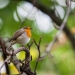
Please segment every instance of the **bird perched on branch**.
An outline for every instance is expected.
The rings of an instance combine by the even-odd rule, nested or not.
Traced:
[[[33,29],[29,27],[25,27],[23,28],[22,28],[16,31],[13,36],[9,41],[12,41],[14,43],[12,44],[17,43],[18,43],[22,45],[24,45],[28,43],[29,43],[29,42],[31,38],[31,29]]]

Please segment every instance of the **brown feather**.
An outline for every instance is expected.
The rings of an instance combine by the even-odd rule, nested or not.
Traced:
[[[13,36],[10,40],[15,40],[25,32],[24,29],[20,29],[16,31]]]

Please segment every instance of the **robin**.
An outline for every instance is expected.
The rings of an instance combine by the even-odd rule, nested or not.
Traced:
[[[13,36],[13,37],[9,40],[13,42],[13,44],[18,43],[22,45],[24,45],[28,44],[31,38],[31,29],[33,29],[29,27],[26,27],[22,28],[16,31]]]

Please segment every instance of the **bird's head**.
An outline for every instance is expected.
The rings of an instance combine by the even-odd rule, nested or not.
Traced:
[[[28,37],[31,37],[31,29],[33,28],[29,27],[24,27],[24,31],[25,31]]]

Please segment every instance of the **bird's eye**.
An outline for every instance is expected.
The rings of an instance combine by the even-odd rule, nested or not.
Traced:
[[[29,29],[27,27],[24,29]]]

